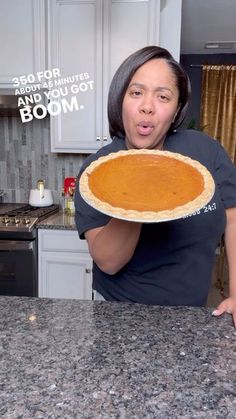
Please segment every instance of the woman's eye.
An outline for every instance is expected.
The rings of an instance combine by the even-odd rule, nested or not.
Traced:
[[[165,95],[159,95],[159,98],[161,101],[168,102],[169,98]]]
[[[141,95],[141,92],[136,90],[135,91],[131,91],[130,94],[130,95],[135,97]]]

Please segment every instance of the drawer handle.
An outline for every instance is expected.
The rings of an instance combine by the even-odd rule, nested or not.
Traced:
[[[85,272],[89,274],[90,272],[91,274],[91,269],[89,268],[87,268],[86,267]]]

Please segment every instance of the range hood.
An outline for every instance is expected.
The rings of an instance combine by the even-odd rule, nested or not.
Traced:
[[[11,88],[1,88],[0,91],[0,117],[7,116],[13,116],[20,117],[20,113],[18,105],[19,95],[15,95],[15,90]],[[47,89],[41,89],[37,92],[41,95],[43,102],[42,102],[46,107],[47,101],[46,97],[42,92]],[[21,98],[26,102],[25,98],[30,95],[25,94],[27,95],[22,94],[20,97]],[[29,107],[33,107],[37,104],[36,103],[32,103]]]
[[[16,116],[20,117],[20,114],[18,106],[18,96],[15,96],[14,91],[10,90],[6,92],[2,90],[0,92],[0,117],[7,116]]]

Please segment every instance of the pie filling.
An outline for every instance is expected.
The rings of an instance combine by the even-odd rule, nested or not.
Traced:
[[[88,186],[93,195],[100,200],[109,204],[114,207],[121,207],[126,210],[159,212],[160,211],[171,210],[192,201],[202,193],[204,189],[204,177],[196,168],[185,162],[172,157],[152,154],[133,154],[122,156],[102,162],[88,175]]]

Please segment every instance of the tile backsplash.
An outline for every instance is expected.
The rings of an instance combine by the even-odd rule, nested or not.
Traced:
[[[28,202],[30,188],[36,188],[38,179],[45,179],[45,188],[52,190],[54,203],[58,203],[59,198],[65,177],[76,176],[86,155],[61,153],[52,153],[50,150],[50,121],[49,117],[39,120],[35,118],[30,122],[23,124],[20,117],[0,117],[0,190],[4,190],[4,202],[17,202],[21,203]]]

